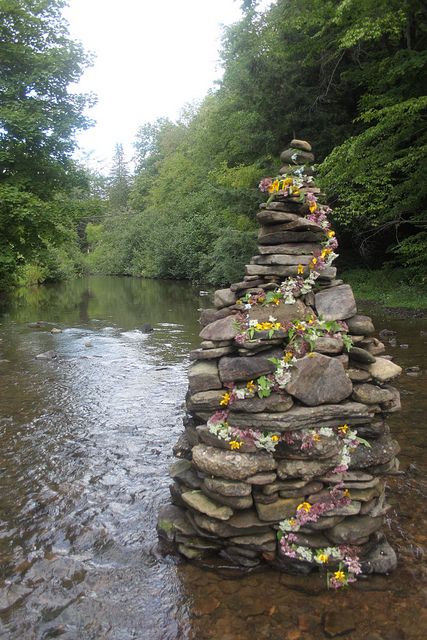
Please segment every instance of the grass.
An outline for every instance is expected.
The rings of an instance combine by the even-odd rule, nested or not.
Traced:
[[[401,308],[417,310],[427,309],[427,289],[426,285],[416,284],[405,279],[405,273],[404,269],[386,270],[353,269],[345,271],[339,275],[344,281],[352,286],[356,298],[360,300],[365,300],[374,301],[383,306],[393,308]]]

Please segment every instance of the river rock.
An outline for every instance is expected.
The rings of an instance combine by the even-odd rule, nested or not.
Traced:
[[[360,540],[365,538],[379,529],[384,521],[382,517],[373,518],[368,516],[355,515],[348,518],[336,525],[331,529],[325,531],[325,534],[329,540],[335,544],[357,544]]]
[[[271,530],[267,523],[263,523],[256,519],[257,523],[253,522],[250,526],[235,527],[230,526],[229,521],[226,522],[211,518],[201,513],[194,513],[194,521],[200,532],[205,532],[209,534],[223,538],[233,537],[240,535],[250,535],[268,532]]]
[[[249,483],[252,485],[261,486],[269,484],[275,481],[277,477],[277,473],[258,473],[253,475],[246,478],[244,482]]]
[[[357,310],[352,288],[348,285],[342,285],[318,292],[315,296],[315,302],[317,313],[325,320],[344,320],[355,315]]]
[[[237,314],[239,310],[230,307],[226,307],[221,309],[202,309],[201,312],[199,321],[202,326],[205,326],[214,322],[220,319],[228,316]]]
[[[367,381],[371,379],[370,373],[364,370],[351,367],[347,368],[347,374],[350,379],[353,382],[363,382]]]
[[[391,401],[393,398],[393,394],[387,389],[379,387],[375,385],[365,383],[367,384],[360,384],[354,385],[352,397],[355,401],[371,405]]]
[[[218,390],[211,390],[199,392],[190,396],[187,401],[187,409],[190,411],[211,411],[213,413],[221,408],[220,402],[224,394],[224,389]]]
[[[267,225],[281,223],[281,224],[286,223],[292,222],[298,220],[299,216],[294,213],[286,211],[281,211],[265,209],[258,212],[256,216],[259,223],[263,225]]]
[[[247,381],[255,379],[261,376],[275,371],[275,366],[271,361],[272,357],[280,358],[283,352],[276,350],[265,352],[265,355],[257,355],[249,357],[224,357],[219,360],[219,372],[220,378],[223,382]]]
[[[260,245],[258,248],[259,254],[263,255],[276,254],[282,254],[299,256],[304,255],[311,257],[314,252],[321,251],[321,245],[316,243],[302,242],[294,242],[292,243],[284,243],[277,245],[267,246],[269,245]]]
[[[386,382],[398,376],[402,373],[402,368],[389,360],[382,358],[376,358],[375,362],[368,367],[368,371],[372,377],[381,382]]]
[[[296,478],[301,478],[310,479],[324,474],[336,467],[339,463],[341,457],[337,456],[323,460],[278,460],[277,471],[279,479]]]
[[[229,306],[233,305],[237,300],[236,295],[229,287],[224,289],[216,290],[214,294],[214,306],[218,309]]]
[[[397,442],[390,437],[389,433],[375,440],[371,440],[369,448],[363,445],[359,445],[351,454],[351,461],[349,467],[351,469],[362,469],[372,467],[370,466],[382,465],[393,459],[399,452],[400,448]]]
[[[200,477],[196,473],[191,461],[184,459],[179,459],[172,464],[169,468],[169,474],[172,478],[177,480],[181,482],[187,486],[192,489],[197,489],[201,487],[202,481]]]
[[[247,546],[261,551],[266,549],[266,547],[270,548],[272,545],[276,546],[277,540],[276,534],[272,531],[264,533],[249,535],[245,535],[237,536],[230,538],[230,542],[237,545]]]
[[[365,364],[370,364],[375,362],[375,357],[363,348],[351,346],[349,353],[351,359],[357,362]]]
[[[329,638],[346,635],[356,629],[356,624],[354,614],[351,610],[347,609],[343,610],[338,611],[326,611],[323,617],[323,628],[325,635]]]
[[[196,533],[194,528],[185,516],[185,511],[181,508],[171,504],[160,506],[157,523],[157,531],[162,538],[172,542],[177,532],[190,536]]]
[[[200,349],[194,350],[190,352],[190,360],[215,360],[225,355],[232,354],[235,350],[233,346],[228,346],[224,347],[219,347],[211,349]]]
[[[279,490],[279,496],[283,498],[299,497],[300,498],[309,495],[313,495],[318,492],[321,492],[323,488],[323,483],[313,481],[308,483],[305,487],[298,489],[283,489]]]
[[[253,504],[253,500],[251,495],[241,496],[225,496],[221,494],[211,491],[204,485],[202,488],[203,493],[216,503],[228,506],[234,510],[249,509]]]
[[[191,364],[188,371],[189,385],[191,394],[196,394],[204,391],[222,389],[222,384],[219,378],[218,366],[216,361],[198,361]]]
[[[364,574],[369,574],[373,573],[380,574],[387,574],[395,569],[397,565],[397,557],[395,552],[387,540],[383,539],[375,547],[362,561],[362,570]]]
[[[210,517],[222,520],[228,520],[233,514],[233,510],[226,506],[217,503],[208,497],[201,491],[191,491],[182,493],[181,498],[188,506]]]
[[[248,313],[249,320],[257,320],[259,323],[268,321],[271,316],[275,318],[275,320],[283,325],[293,321],[305,319],[310,312],[310,309],[300,300],[296,300],[296,302],[291,304],[285,304],[282,302],[276,305],[269,305],[252,307]]]
[[[297,507],[300,502],[298,498],[280,498],[271,504],[264,504],[257,502],[255,504],[260,521],[276,522],[294,515]]]
[[[218,477],[205,477],[202,484],[210,491],[218,493],[224,496],[235,496],[239,497],[248,496],[251,494],[251,486],[245,482],[233,481]]]
[[[307,141],[296,139],[292,139],[290,145],[291,148],[298,149],[304,151],[309,152],[313,151],[311,146]]]
[[[315,243],[319,244],[325,240],[325,234],[313,231],[299,231],[280,229],[278,228],[282,225],[274,225],[276,226],[263,227],[262,230],[258,236],[258,241],[260,245],[281,245],[294,242],[297,243]]]
[[[327,336],[323,337],[318,337],[315,343],[314,350],[315,352],[327,355],[333,355],[342,353],[344,346],[341,336]]]
[[[372,321],[370,317],[363,315],[357,314],[345,320],[348,327],[350,334],[369,336],[375,332],[375,328]]]
[[[257,396],[234,401],[230,408],[230,412],[244,412],[248,413],[269,412],[284,412],[290,409],[294,405],[292,398],[288,395],[284,393],[271,393],[271,395],[265,398],[260,398]]]
[[[224,341],[233,340],[239,332],[239,328],[234,317],[235,316],[226,316],[225,318],[219,319],[205,326],[199,334],[203,340],[216,341]]]
[[[255,454],[248,454],[231,451],[224,451],[204,445],[196,445],[192,451],[194,463],[199,470],[212,475],[222,477],[233,480],[243,480],[252,475],[258,472],[265,471],[271,471],[276,469],[277,464],[272,455],[267,453],[262,452]]]
[[[250,427],[281,432],[286,431],[312,427],[312,425],[333,427],[347,422],[354,425],[372,422],[373,414],[369,407],[363,404],[354,402],[347,402],[339,405],[332,404],[315,407],[309,407],[295,406],[285,413],[258,413],[249,415],[238,413],[230,414],[228,421],[231,427],[243,428]]]
[[[388,390],[392,397],[391,399],[382,403],[381,407],[384,413],[394,413],[401,410],[400,394],[398,390],[390,385],[385,385],[383,390]]]
[[[59,356],[58,355],[55,351],[51,350],[50,350],[37,355],[36,358],[37,359],[52,360],[57,358]]]
[[[291,370],[291,381],[287,384],[285,388],[288,393],[307,405],[312,406],[316,406],[324,404],[341,402],[351,394],[353,387],[351,382],[346,374],[343,365],[335,359],[321,354],[317,354],[313,357],[307,356],[297,360]]]

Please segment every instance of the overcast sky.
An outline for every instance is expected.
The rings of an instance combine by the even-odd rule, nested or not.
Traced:
[[[70,24],[70,36],[83,42],[84,47],[96,55],[95,65],[86,71],[77,88],[83,92],[92,91],[98,95],[98,105],[88,112],[97,124],[78,138],[81,150],[86,153],[92,153],[92,166],[98,159],[100,168],[110,161],[116,143],[122,141],[129,157],[132,153],[132,142],[139,126],[162,116],[177,117],[181,109],[186,103],[201,99],[221,73],[218,62],[222,24],[230,24],[240,18],[240,1],[226,0],[69,0],[70,5],[65,14]]]

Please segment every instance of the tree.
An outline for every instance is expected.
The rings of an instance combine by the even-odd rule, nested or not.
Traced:
[[[93,102],[91,96],[69,93],[69,85],[77,81],[90,60],[80,45],[69,38],[62,10],[66,4],[64,0],[0,0],[0,252],[5,257],[0,264],[0,283],[10,279],[18,264],[29,259],[48,242],[61,241],[63,236],[61,228],[67,221],[61,217],[61,208],[55,205],[55,193],[85,182],[84,174],[71,159],[71,154],[75,146],[74,135],[77,130],[88,127],[90,123],[83,113],[84,108]]]
[[[127,205],[130,191],[130,181],[122,143],[117,143],[115,147],[112,170],[110,176],[108,192],[110,207],[114,210],[124,209]]]

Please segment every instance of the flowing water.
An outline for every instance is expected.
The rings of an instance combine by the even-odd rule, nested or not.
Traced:
[[[94,277],[61,285],[39,287],[18,293],[0,315],[0,639],[23,640],[58,638],[65,640],[311,640],[326,638],[323,631],[325,612],[334,612],[351,640],[416,640],[427,637],[426,503],[427,497],[427,373],[427,321],[420,319],[392,319],[366,306],[361,309],[374,317],[377,330],[387,328],[397,331],[397,345],[387,349],[403,367],[420,366],[421,373],[404,373],[400,380],[403,410],[389,421],[402,447],[401,467],[408,472],[389,481],[389,493],[393,508],[386,524],[387,535],[399,554],[399,569],[392,575],[369,578],[342,592],[327,592],[322,577],[295,578],[269,570],[244,576],[209,571],[159,554],[155,526],[158,507],[169,499],[167,470],[172,458],[172,447],[180,433],[189,350],[198,344],[198,306],[209,306],[209,300],[187,284],[122,278]],[[59,355],[54,359],[36,359],[37,354],[53,350]],[[27,325],[40,320],[50,323],[39,328]],[[153,332],[145,332],[145,323],[153,325]],[[63,330],[51,335],[52,326]]]

